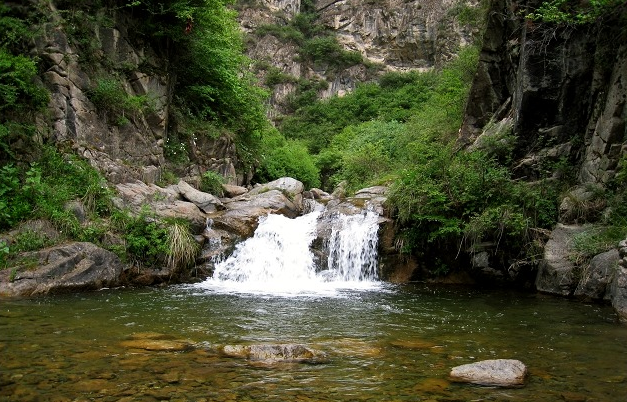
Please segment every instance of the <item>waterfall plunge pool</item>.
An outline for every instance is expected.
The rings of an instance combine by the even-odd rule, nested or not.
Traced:
[[[253,238],[239,244],[231,257],[217,263],[213,277],[200,284],[160,288],[106,290],[85,294],[5,301],[0,304],[0,401],[300,401],[619,401],[627,397],[627,327],[617,324],[614,311],[609,307],[523,293],[417,285],[393,286],[376,279],[377,215],[368,212],[352,217],[330,216],[331,228],[326,244],[327,262],[318,265],[309,247],[314,238],[320,211],[291,220],[276,215],[263,218]],[[503,389],[450,383],[447,378],[452,366],[494,358],[519,359],[527,365],[530,375],[525,388]],[[326,354],[317,364],[251,360],[224,352],[253,345],[280,345],[299,344]]]
[[[337,290],[331,295],[290,295],[230,294],[196,286],[173,286],[156,289],[121,289],[38,299],[2,301],[0,312],[0,401],[152,401],[161,400],[184,401],[557,401],[623,401],[627,393],[627,328],[616,323],[612,308],[534,294],[419,285],[400,286],[382,285],[377,290]],[[446,379],[451,368],[461,364],[492,358],[512,358],[522,360],[531,371],[525,388],[503,389],[451,383]],[[326,353],[327,360],[319,364],[285,363],[268,364],[220,355],[218,348],[224,345],[277,344],[301,343]],[[132,346],[128,341],[138,334],[158,334],[191,343],[192,347],[183,351],[147,350]]]

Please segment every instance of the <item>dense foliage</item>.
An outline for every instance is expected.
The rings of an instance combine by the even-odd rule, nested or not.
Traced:
[[[618,14],[620,8],[626,7],[624,0],[591,0],[587,1],[565,0],[550,0],[544,2],[533,12],[526,16],[531,19],[551,23],[574,25],[588,24],[597,21],[601,18]]]

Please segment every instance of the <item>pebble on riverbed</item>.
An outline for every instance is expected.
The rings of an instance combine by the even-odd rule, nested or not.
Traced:
[[[527,368],[521,361],[510,359],[496,359],[492,360],[486,360],[454,367],[450,373],[450,380],[458,382],[470,383],[487,386],[516,387],[523,386],[527,375]]]

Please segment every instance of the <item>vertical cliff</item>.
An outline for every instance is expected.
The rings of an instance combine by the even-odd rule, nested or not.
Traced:
[[[627,54],[625,20],[625,7],[593,23],[585,24],[555,24],[533,21],[524,17],[539,6],[542,1],[534,0],[518,2],[507,0],[493,0],[477,73],[467,106],[464,124],[460,132],[460,141],[464,144],[473,144],[480,137],[495,135],[494,124],[509,127],[516,140],[514,169],[517,176],[531,179],[550,176],[555,172],[553,166],[562,160],[575,167],[577,182],[606,184],[613,178],[620,159],[627,156]]]
[[[355,0],[259,0],[238,2],[239,20],[248,37],[248,54],[256,63],[257,74],[272,92],[273,118],[294,108],[293,102],[301,93],[314,90],[316,98],[324,98],[352,91],[358,83],[374,80],[383,72],[421,70],[439,67],[455,56],[459,48],[471,44],[482,28],[482,2],[473,0],[420,1],[408,0],[373,0],[364,2]]]

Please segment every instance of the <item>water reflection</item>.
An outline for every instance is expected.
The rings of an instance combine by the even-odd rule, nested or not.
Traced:
[[[627,365],[622,361],[627,351],[627,328],[617,324],[611,308],[513,292],[483,292],[474,290],[417,286],[389,287],[384,291],[343,291],[340,297],[311,296],[287,297],[225,294],[181,286],[162,289],[120,290],[33,300],[3,301],[0,313],[0,399],[11,401],[34,400],[164,400],[271,401],[492,400],[557,401],[578,398],[601,401],[623,400],[627,393]],[[523,389],[503,390],[448,383],[447,374],[452,366],[489,358],[516,358],[526,363],[532,375]],[[255,362],[221,355],[220,346],[249,344],[298,343],[326,352],[328,359],[319,364]],[[190,342],[194,348],[162,349],[178,342]],[[136,347],[143,338],[150,348]]]

